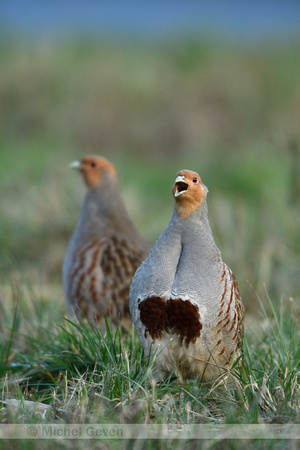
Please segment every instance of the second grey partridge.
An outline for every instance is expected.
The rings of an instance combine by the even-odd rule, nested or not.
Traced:
[[[243,333],[244,307],[241,300],[236,279],[228,266],[222,261],[221,254],[214,241],[208,218],[206,197],[208,191],[197,173],[182,169],[177,175],[172,190],[175,202],[174,212],[167,227],[154,245],[149,255],[138,269],[133,279],[130,292],[130,312],[142,346],[146,355],[157,353],[156,364],[160,371],[158,377],[161,378],[173,373],[183,380],[197,377],[203,380],[212,379],[227,370],[232,362],[236,361],[240,355]]]
[[[82,176],[88,189],[84,202],[77,227],[71,239],[65,258],[63,269],[63,278],[66,301],[70,315],[85,316],[91,321],[96,320],[101,328],[105,329],[103,313],[115,323],[121,318],[129,317],[129,291],[132,278],[137,268],[149,252],[151,245],[139,235],[129,216],[124,203],[116,170],[110,162],[103,158],[95,156],[87,156],[78,161],[73,162],[70,167],[78,169]]]

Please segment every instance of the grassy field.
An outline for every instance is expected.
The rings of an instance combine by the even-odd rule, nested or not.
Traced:
[[[240,47],[221,42],[191,39],[155,44],[123,42],[90,41],[18,43],[1,39],[0,44],[0,315],[0,353],[1,423],[137,423],[264,424],[299,423],[300,369],[299,325],[300,259],[300,77],[299,41],[255,47]],[[97,329],[70,322],[67,318],[61,282],[61,267],[69,239],[76,224],[85,190],[77,174],[68,170],[68,163],[89,153],[105,155],[118,169],[127,206],[140,232],[153,243],[168,223],[173,207],[171,188],[177,171],[185,167],[197,171],[209,189],[209,216],[215,239],[224,259],[235,273],[246,308],[246,332],[243,367],[232,367],[231,382],[226,385],[221,378],[215,383],[179,385],[172,379],[158,385],[151,383],[151,361],[145,361],[134,331],[123,337],[118,330],[104,338]],[[256,448],[296,448],[292,441],[248,442]],[[203,441],[204,448],[238,448],[240,442]],[[192,442],[168,441],[163,447],[192,446]],[[16,442],[16,448],[35,448],[35,442]],[[95,448],[115,448],[116,442],[104,444],[93,441]],[[141,441],[123,443],[124,448],[141,448]],[[142,444],[151,447],[150,441]]]

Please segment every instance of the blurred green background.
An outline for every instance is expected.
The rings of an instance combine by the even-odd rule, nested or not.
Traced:
[[[255,312],[258,304],[256,297],[269,294],[273,302],[299,300],[300,276],[300,149],[300,37],[251,45],[230,40],[193,35],[161,40],[108,39],[76,37],[61,39],[14,39],[3,35],[0,39],[0,262],[1,302],[8,302],[12,286],[16,286],[20,278],[34,298],[50,301],[53,308],[65,313],[61,276],[61,267],[69,240],[77,222],[85,190],[78,174],[67,169],[70,162],[87,154],[98,154],[109,158],[118,170],[127,206],[139,231],[153,243],[167,225],[173,209],[171,189],[177,171],[186,168],[197,171],[209,190],[208,202],[211,227],[224,260],[236,275],[244,302],[249,312]]]

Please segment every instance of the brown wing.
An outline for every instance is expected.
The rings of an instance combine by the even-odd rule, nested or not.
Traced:
[[[224,286],[223,289],[223,293],[220,300],[220,304],[218,314],[218,321],[216,326],[217,344],[216,342],[217,351],[216,355],[219,356],[224,355],[229,362],[233,354],[236,350],[240,350],[243,338],[244,330],[244,307],[241,299],[237,282],[235,277],[230,268],[223,262],[223,273],[221,277],[221,282]]]
[[[233,292],[233,295],[235,300],[234,305],[235,303],[236,321],[236,327],[235,327],[238,338],[238,342],[237,344],[240,349],[244,335],[244,318],[245,312],[243,303],[241,298],[237,281],[232,271],[229,268]]]
[[[145,250],[138,248],[123,238],[113,237],[111,238],[100,238],[89,241],[75,250],[72,257],[72,264],[69,271],[68,282],[69,286],[68,291],[68,299],[78,317],[82,314],[90,320],[102,321],[103,317],[103,313],[115,321],[119,318],[129,314],[129,291],[132,278],[137,268],[146,256]]]
[[[112,304],[116,309],[117,313],[122,315],[129,314],[129,293],[131,282],[136,270],[148,254],[143,249],[139,249],[125,239],[123,238],[113,237],[108,240],[107,245],[102,254],[100,262],[100,266],[103,272],[103,295],[108,301],[111,300]]]

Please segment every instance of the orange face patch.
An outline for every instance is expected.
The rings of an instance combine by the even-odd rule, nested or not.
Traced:
[[[81,173],[83,177],[86,184],[89,188],[93,188],[97,186],[101,183],[104,170],[107,171],[116,176],[116,170],[114,166],[110,162],[104,158],[101,158],[97,156],[87,156],[82,158],[77,167]]]
[[[182,170],[177,173],[176,177],[175,182],[172,188],[172,192],[175,200],[175,207],[179,215],[184,219],[194,212],[201,204],[206,195],[207,191],[206,187],[202,183],[200,176],[195,172],[186,170]]]

